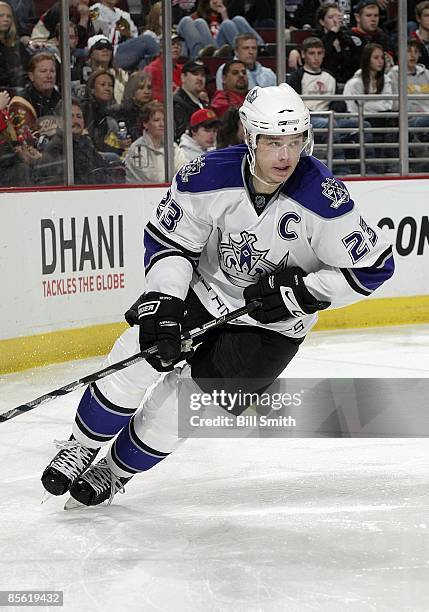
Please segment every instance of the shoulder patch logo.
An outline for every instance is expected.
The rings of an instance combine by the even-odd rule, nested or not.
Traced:
[[[330,200],[332,201],[331,208],[338,209],[341,205],[350,201],[350,197],[348,192],[346,188],[339,183],[334,177],[329,177],[324,180],[321,184],[322,190],[322,194]]]
[[[179,176],[183,182],[188,182],[190,176],[199,174],[205,165],[205,160],[204,156],[200,156],[189,162],[183,166],[179,172]]]

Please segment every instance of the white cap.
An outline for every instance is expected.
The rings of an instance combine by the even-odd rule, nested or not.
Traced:
[[[90,53],[93,47],[97,44],[101,43],[100,47],[101,46],[103,46],[110,47],[113,51],[113,46],[111,42],[105,35],[100,34],[92,36],[88,39],[87,44],[87,50],[88,54]]]

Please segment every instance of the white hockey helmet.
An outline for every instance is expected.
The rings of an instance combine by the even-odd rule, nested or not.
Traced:
[[[257,146],[257,136],[261,134],[279,136],[293,134],[304,134],[304,140],[301,155],[312,155],[314,141],[312,129],[310,122],[310,112],[294,89],[284,82],[278,86],[262,87],[256,86],[249,91],[239,111],[245,134],[246,143],[249,148],[251,172],[254,173],[255,157],[255,150]]]

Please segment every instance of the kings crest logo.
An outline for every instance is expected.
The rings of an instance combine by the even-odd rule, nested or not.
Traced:
[[[350,198],[347,189],[338,183],[335,178],[331,177],[325,180],[321,185],[323,189],[322,190],[322,194],[333,202],[330,207],[335,209],[339,208],[343,204],[349,202]]]
[[[251,90],[250,91],[246,97],[246,101],[250,104],[254,102],[258,95],[258,90],[259,89],[255,88]]]
[[[183,166],[179,173],[180,177],[183,182],[188,182],[190,176],[195,175],[200,173],[202,169],[205,165],[205,159],[203,155],[192,160]]]
[[[271,262],[266,256],[270,250],[260,250],[256,248],[257,237],[245,231],[241,232],[239,240],[235,240],[229,235],[227,242],[222,242],[222,237],[219,229],[218,255],[220,266],[223,272],[230,282],[235,285],[241,287],[245,287],[255,282],[261,277],[286,268],[289,254],[288,251],[278,264]]]

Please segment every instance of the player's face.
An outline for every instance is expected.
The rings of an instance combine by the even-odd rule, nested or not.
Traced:
[[[366,32],[374,32],[377,30],[379,22],[379,9],[377,5],[370,5],[363,8],[360,15],[356,14],[356,20],[359,28]]]
[[[323,61],[325,54],[324,49],[316,47],[311,47],[303,52],[304,61],[307,67],[311,70],[315,71],[319,71]]]
[[[303,134],[292,135],[274,136],[259,136],[255,153],[256,158],[255,165],[255,174],[266,182],[275,185],[282,183],[290,177],[298,164],[303,146]]]
[[[29,73],[29,77],[34,86],[40,93],[50,95],[55,85],[56,74],[54,62],[50,60],[42,60],[34,68],[33,72]]]
[[[217,131],[217,127],[210,127],[200,126],[196,132],[193,135],[194,140],[205,150],[215,146],[216,140]]]
[[[374,73],[377,73],[383,70],[384,70],[385,63],[384,56],[384,52],[380,49],[376,49],[372,52],[370,60],[370,71]]]
[[[253,67],[255,63],[257,55],[257,43],[254,39],[249,39],[244,41],[240,41],[238,46],[236,50],[236,54],[239,60],[243,62],[247,67]]]

